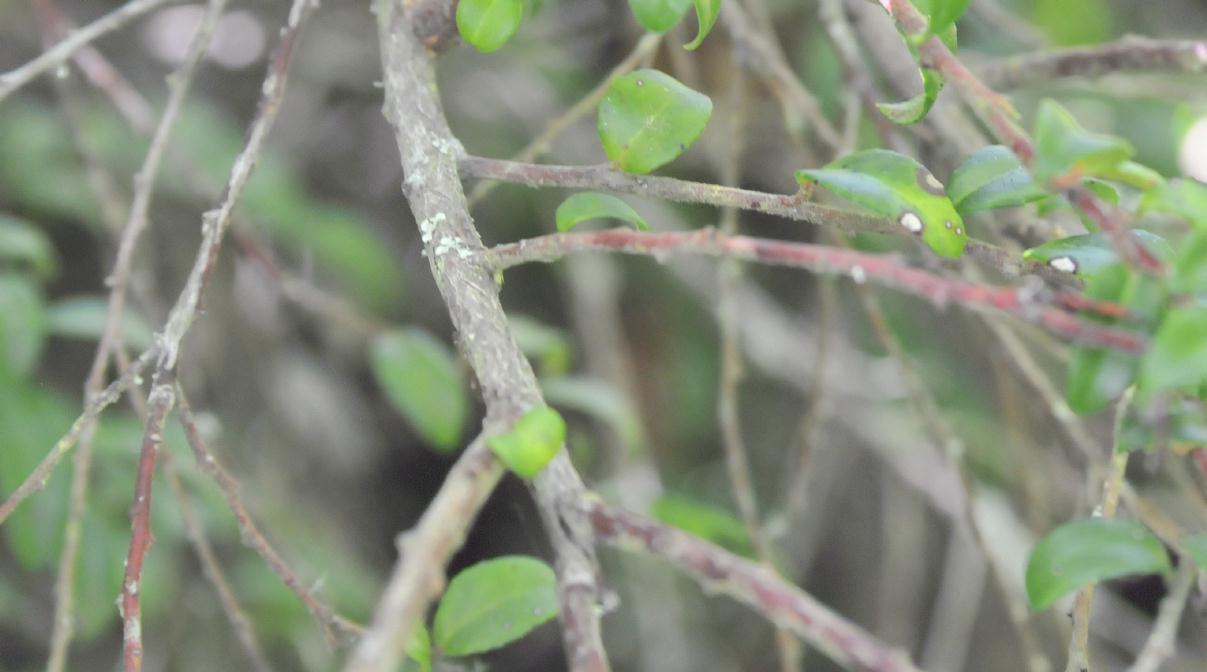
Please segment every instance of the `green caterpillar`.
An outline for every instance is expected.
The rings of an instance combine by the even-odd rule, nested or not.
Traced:
[[[795,171],[796,179],[803,185],[815,183],[840,196],[883,216],[891,218],[909,232],[920,236],[923,242],[938,255],[950,258],[960,257],[965,249],[967,238],[964,222],[947,195],[943,184],[926,168],[910,157],[888,150],[874,149],[850,154],[829,164],[825,168]]]

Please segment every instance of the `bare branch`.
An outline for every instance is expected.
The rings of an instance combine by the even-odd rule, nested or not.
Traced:
[[[1192,559],[1183,555],[1179,570],[1172,586],[1160,605],[1153,629],[1140,654],[1128,672],[1158,672],[1163,662],[1169,659],[1176,651],[1177,630],[1190,593],[1194,585],[1198,570]]]
[[[113,270],[109,277],[110,291],[104,325],[84,387],[84,397],[89,400],[103,388],[111,353],[121,348],[121,325],[134,250],[147,224],[147,215],[160,164],[197,67],[207,50],[216,24],[226,4],[226,0],[211,0],[180,67],[168,80],[171,93],[141,168],[135,177],[134,197],[121,238]],[[69,645],[73,634],[75,568],[79,545],[80,525],[86,505],[96,418],[82,430],[80,446],[75,458],[68,517],[56,588],[55,615],[47,672],[54,672],[64,669]],[[50,2],[39,3],[50,19],[58,8]]]
[[[389,0],[376,2],[385,93],[385,115],[395,129],[405,177],[403,188],[419,226],[430,266],[459,337],[459,345],[475,373],[487,408],[485,432],[498,431],[528,409],[544,404],[535,376],[511,334],[491,270],[481,263],[482,242],[470,216],[457,171],[457,162],[464,151],[450,130],[440,105],[431,53],[416,36],[407,8]],[[417,618],[439,588],[447,553],[459,544],[471,521],[502,473],[489,451],[481,446],[464,454],[437,495],[436,502],[459,506],[454,526],[417,537],[415,544],[405,543],[385,597],[379,604],[371,627],[345,667],[347,671],[395,670]],[[593,540],[589,525],[580,513],[565,506],[585,490],[564,449],[533,479],[536,500],[556,555],[561,623],[569,668],[578,671],[601,671],[609,669],[599,633]],[[430,550],[423,548],[433,536],[446,543]],[[431,563],[418,568],[416,562]]]
[[[1207,71],[1207,40],[1160,40],[1135,36],[1128,36],[1116,41],[1098,45],[1045,51],[1029,52],[988,63],[975,69],[981,80],[992,88],[1008,90],[1031,84],[1066,78],[1096,78],[1115,73],[1133,72],[1200,73]]]
[[[849,275],[858,282],[870,281],[923,298],[942,308],[952,302],[977,310],[999,311],[1042,326],[1070,341],[1138,354],[1148,346],[1143,336],[1087,321],[1044,303],[1034,290],[983,286],[956,278],[949,278],[905,265],[896,255],[879,255],[820,245],[737,236],[725,237],[708,228],[690,232],[644,233],[622,228],[597,232],[552,234],[492,248],[487,254],[488,263],[500,270],[528,262],[552,262],[571,252],[594,250],[660,257],[682,254],[740,258],[765,264],[801,268],[817,272]]]
[[[126,672],[141,671],[143,649],[140,606],[142,564],[151,542],[150,517],[152,475],[167,414],[174,404],[176,371],[181,342],[200,312],[201,299],[213,270],[235,205],[257,161],[284,95],[288,71],[301,30],[315,5],[313,0],[293,0],[287,24],[270,59],[269,71],[262,87],[260,105],[244,148],[236,158],[221,205],[203,216],[202,241],[188,279],[169,315],[158,341],[160,351],[150,393],[145,433],[139,459],[134,501],[131,510],[132,532],[120,600],[124,637],[123,656]]]
[[[808,202],[798,195],[777,194],[682,180],[663,176],[634,175],[617,171],[604,164],[589,166],[570,166],[531,164],[466,155],[458,163],[463,176],[511,182],[531,187],[590,188],[686,203],[693,203],[758,212],[823,226],[835,227],[849,234],[874,232],[900,236],[913,236],[892,220],[865,213]],[[970,255],[985,262],[1011,278],[1025,272],[1038,274],[1051,281],[1068,284],[1068,276],[1049,269],[1044,265],[1024,260],[1004,249],[979,240],[969,240],[966,250]]]
[[[170,4],[180,0],[132,0],[126,4],[73,33],[37,58],[7,73],[0,75],[0,101],[38,76],[62,64],[76,52],[98,38],[122,27],[132,20],[163,5]]]
[[[717,546],[682,531],[606,505],[596,497],[588,497],[579,504],[588,514],[600,541],[624,550],[646,553],[667,561],[693,577],[709,592],[722,592],[750,606],[765,618],[792,631],[846,669],[864,672],[919,672],[905,653],[893,649],[764,567],[734,555]]]
[[[261,557],[273,573],[302,601],[321,628],[328,641],[333,644],[345,643],[361,633],[362,627],[338,614],[335,610],[303,585],[296,572],[275,548],[254,520],[241,496],[239,482],[221,464],[205,442],[183,390],[177,387],[178,417],[199,469],[214,481],[221,491],[240,531],[241,540]]]

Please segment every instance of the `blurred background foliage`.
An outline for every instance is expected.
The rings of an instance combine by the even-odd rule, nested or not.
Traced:
[[[363,2],[327,2],[307,31],[279,122],[239,209],[238,235],[228,243],[201,319],[186,342],[181,378],[216,450],[242,482],[249,507],[304,580],[352,620],[366,620],[394,555],[393,535],[414,523],[481,414],[403,198],[394,137],[382,117],[375,26]],[[947,582],[963,557],[950,537],[950,495],[895,361],[879,346],[852,286],[834,282],[835,301],[823,302],[826,280],[780,269],[749,268],[746,305],[773,325],[753,348],[741,406],[760,505],[779,542],[781,571],[838,610],[925,660],[935,647]],[[732,504],[717,427],[718,335],[713,316],[716,283],[711,262],[582,257],[508,272],[502,294],[518,337],[541,377],[550,401],[568,417],[573,459],[598,491],[746,554],[751,546]],[[146,142],[72,67],[0,103],[0,490],[11,493],[69,426],[82,407],[80,391],[103,319],[106,276]],[[979,319],[887,293],[881,296],[889,322],[958,436],[984,497],[978,502],[1020,559],[1036,536],[1085,507],[1084,484],[1053,422],[1006,365]],[[203,67],[167,158],[136,268],[124,343],[132,354],[145,349],[180,287],[199,238],[200,214],[214,205],[252,114],[264,67],[264,44],[282,22],[284,2],[235,2],[212,59]],[[493,55],[455,49],[441,61],[442,96],[454,130],[471,154],[509,157],[596,84],[641,36],[624,2],[536,1],[515,40]],[[616,599],[604,626],[616,669],[772,669],[773,630],[727,600],[710,599],[654,562],[607,553],[604,576]],[[1092,44],[1130,33],[1169,38],[1207,34],[1207,5],[1189,0],[1005,0],[979,3],[960,24],[961,53],[971,64],[1046,46]],[[121,642],[116,608],[141,424],[123,403],[101,421],[77,583],[79,632],[70,670],[113,670]],[[190,547],[166,482],[156,482],[152,547],[143,588],[148,670],[248,669]],[[1142,161],[1171,177],[1185,170],[1185,130],[1207,111],[1202,78],[1146,75],[1040,83],[1014,93],[1025,120],[1041,96],[1059,98],[1088,127],[1129,138]],[[0,670],[42,669],[72,468],[66,463],[0,530]],[[337,660],[300,603],[241,541],[220,494],[196,469],[175,425],[166,442],[232,584],[279,669],[334,670]],[[689,26],[671,34],[653,63],[713,97],[718,109],[699,143],[662,173],[713,182],[729,148],[729,45],[718,29],[697,54],[673,53],[694,34]],[[187,42],[192,6],[168,8],[96,44],[158,111],[176,45]],[[793,192],[793,170],[825,161],[785,139],[777,101],[752,81],[744,99],[748,138],[741,162],[743,187]],[[842,110],[845,78],[812,2],[768,1],[786,55],[832,118]],[[543,533],[522,484],[509,477],[487,506],[452,570],[500,553],[548,554]],[[502,185],[474,210],[488,245],[549,232],[561,193]],[[1003,600],[981,569],[986,598],[969,604],[963,670],[1021,670]],[[0,0],[0,72],[14,68],[40,51],[38,22],[26,2]],[[563,665],[555,624],[484,660],[492,669],[551,670]],[[716,210],[626,198],[657,230],[716,225]],[[547,161],[595,164],[603,159],[590,114],[552,144]],[[1153,611],[1160,585],[1118,582],[1110,597],[1137,619]],[[817,230],[757,215],[743,215],[743,227],[767,236],[812,241]],[[1024,329],[1052,379],[1062,380],[1065,348]],[[426,429],[424,403],[449,392],[467,407]],[[373,369],[374,342],[403,328],[425,345],[395,348]],[[1035,616],[1044,649],[1060,660],[1060,615]],[[63,9],[81,25],[121,3],[64,0]],[[917,254],[907,241],[861,235],[860,247]],[[921,142],[919,152],[943,179],[950,154]],[[1122,637],[1107,647],[1123,662],[1138,642]],[[802,441],[812,447],[805,479],[795,478]],[[1044,238],[1022,225],[1014,234],[1026,246]],[[1159,497],[1158,459],[1143,464]],[[1091,430],[1107,437],[1109,418],[1094,416]],[[865,119],[865,145],[876,145],[875,127]],[[1139,633],[1125,617],[1106,626]],[[813,385],[824,352],[825,383]],[[1081,230],[1071,214],[1060,226]]]

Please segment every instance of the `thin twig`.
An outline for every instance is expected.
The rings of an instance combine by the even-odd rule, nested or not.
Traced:
[[[272,669],[255,634],[253,625],[241,606],[221,567],[205,532],[203,525],[192,510],[188,495],[180,479],[173,461],[169,459],[170,454],[164,453],[165,475],[178,503],[184,527],[198,557],[203,573],[213,586],[228,619],[254,670],[258,672],[268,672]]]
[[[798,195],[777,194],[682,180],[668,177],[630,174],[617,171],[606,165],[584,166],[565,166],[524,163],[466,155],[458,163],[463,176],[511,182],[531,187],[589,188],[686,203],[693,203],[758,212],[823,226],[835,227],[847,233],[880,233],[908,237],[914,236],[892,220],[865,213],[807,202]],[[1008,277],[1018,276],[1021,272],[1035,273],[1047,279],[1068,284],[1068,276],[1048,269],[1045,265],[1024,260],[1004,249],[979,240],[969,240],[966,250],[971,256],[983,261]]]
[[[140,133],[150,135],[154,129],[155,113],[146,100],[120,72],[94,46],[88,45],[78,50],[72,58],[88,80],[109,99],[125,120]],[[35,7],[40,17],[56,41],[61,41],[77,29],[62,11],[56,0],[36,0]]]
[[[1069,645],[1068,659],[1065,672],[1090,672],[1089,649],[1089,626],[1096,583],[1090,583],[1079,591],[1075,601],[1073,613],[1073,631]],[[1115,453],[1112,459],[1110,472],[1104,483],[1101,503],[1096,514],[1105,519],[1113,519],[1116,513],[1130,453],[1118,451],[1118,444],[1122,423],[1132,399],[1132,388],[1119,401],[1116,408],[1115,429]]]
[[[288,72],[300,33],[315,4],[312,0],[294,0],[278,43],[270,59],[269,70],[261,90],[259,109],[252,123],[245,146],[233,165],[224,196],[218,208],[204,214],[202,226],[202,241],[187,281],[170,313],[158,341],[160,351],[149,397],[146,427],[139,458],[134,500],[131,510],[131,538],[120,600],[120,610],[123,622],[123,656],[126,672],[140,672],[142,663],[143,645],[141,623],[141,572],[144,559],[152,538],[150,527],[151,486],[155,463],[167,414],[175,403],[175,380],[181,342],[200,312],[201,299],[217,261],[224,235],[230,223],[233,210],[263,149],[265,139],[272,126],[284,95]]]
[[[721,335],[721,365],[717,411],[728,475],[741,518],[750,538],[758,560],[774,572],[773,549],[761,519],[746,446],[743,437],[739,406],[741,380],[744,375],[737,320],[737,283],[742,275],[741,263],[736,259],[726,259],[718,267],[718,317]],[[730,143],[720,170],[722,185],[736,186],[740,178],[740,168],[746,130],[746,90],[744,72],[735,66],[731,71],[732,80],[728,98],[731,113],[729,134]],[[801,655],[800,645],[788,630],[780,626],[776,631],[776,643],[782,671],[791,672],[798,667]],[[719,229],[726,235],[737,234],[739,221],[738,210],[732,207],[723,209]]]
[[[549,123],[543,131],[512,157],[514,161],[532,162],[545,154],[553,140],[580,118],[594,109],[597,104],[606,94],[612,83],[637,67],[648,56],[653,54],[662,40],[662,34],[650,33],[643,36],[628,55],[595,87],[576,103]],[[497,187],[500,182],[492,181],[482,181],[468,195],[468,205],[471,209]]]
[[[728,31],[738,55],[739,62],[765,83],[774,95],[780,100],[786,123],[791,129],[808,120],[818,137],[831,151],[842,147],[843,140],[841,135],[825,116],[816,98],[806,89],[788,63],[777,43],[772,42],[769,36],[755,29],[739,2],[724,2],[721,7],[721,21]]]
[[[38,76],[55,68],[71,57],[77,51],[102,36],[120,28],[132,20],[163,5],[170,4],[179,0],[132,0],[126,4],[73,33],[40,56],[17,68],[0,76],[0,101]]]
[[[158,347],[152,347],[143,353],[127,370],[87,404],[82,414],[78,416],[69,429],[55,444],[50,451],[15,491],[0,506],[0,525],[2,525],[18,506],[32,494],[44,488],[57,465],[76,444],[84,428],[107,407],[120,398],[121,394],[131,385],[140,384],[142,371],[160,354]]]
[[[1207,71],[1207,40],[1161,40],[1135,36],[1128,36],[1116,41],[1092,46],[1043,51],[1028,52],[988,63],[975,69],[982,81],[992,88],[1009,90],[1030,84],[1064,78],[1095,78],[1114,73],[1134,72],[1199,73]]]
[[[306,607],[322,630],[328,642],[336,645],[347,643],[360,634],[363,627],[341,616],[328,604],[304,586],[297,573],[271,543],[255,521],[242,498],[238,480],[224,468],[205,442],[184,391],[177,386],[178,418],[199,469],[216,483],[222,493],[239,529],[242,542],[257,553],[288,589],[292,591]]]
[[[1134,664],[1129,668],[1128,672],[1158,672],[1163,662],[1171,658],[1176,651],[1177,630],[1191,591],[1198,573],[1195,563],[1187,556],[1182,556],[1178,572],[1172,586],[1158,608],[1158,614],[1149,637]]]
[[[525,411],[544,403],[533,370],[512,337],[494,278],[478,257],[484,248],[471,218],[457,172],[457,160],[464,151],[450,130],[439,102],[432,53],[416,38],[409,10],[394,1],[382,0],[373,5],[378,19],[385,98],[385,116],[394,128],[404,171],[404,191],[423,236],[426,257],[459,337],[459,345],[475,374],[487,409],[485,432],[499,432]],[[413,542],[400,543],[402,554],[376,610],[372,624],[344,668],[349,672],[396,670],[416,622],[441,586],[447,555],[460,545],[471,521],[501,476],[501,468],[481,440],[463,454],[422,519]],[[568,506],[585,491],[564,449],[533,480],[535,498],[556,556],[561,627],[569,668],[576,672],[601,672],[609,669],[600,634],[593,540],[590,527],[582,514]]]
[[[134,178],[134,196],[121,237],[113,270],[108,279],[110,291],[104,325],[84,387],[84,399],[90,399],[103,388],[111,352],[120,348],[122,319],[134,250],[148,220],[147,215],[160,164],[197,67],[207,50],[216,24],[226,4],[226,0],[211,0],[180,67],[168,79],[170,95],[141,168]],[[68,517],[56,588],[55,616],[47,672],[64,670],[69,645],[73,634],[74,608],[74,582],[80,535],[80,526],[86,503],[96,418],[82,430],[80,445],[75,457]],[[38,3],[49,19],[56,13],[52,2]]]
[[[1148,345],[1144,336],[1091,322],[1045,304],[1031,290],[992,287],[937,275],[906,265],[897,256],[869,254],[827,246],[738,236],[725,237],[708,228],[688,232],[644,233],[622,228],[596,232],[552,234],[492,248],[487,254],[487,262],[497,271],[530,262],[552,262],[569,253],[593,250],[652,256],[659,259],[681,254],[739,258],[764,264],[801,268],[815,272],[848,275],[858,282],[871,281],[927,300],[940,307],[955,303],[973,309],[1004,313],[1039,325],[1069,341],[1134,353],[1141,353]]]
[[[831,610],[794,585],[785,581],[762,565],[743,559],[708,542],[669,526],[611,507],[594,497],[587,497],[579,504],[588,514],[599,540],[624,550],[646,553],[669,562],[695,579],[708,591],[724,593],[750,606],[763,617],[794,632],[803,640],[848,670],[867,672],[918,672],[905,653],[894,650],[862,629]]]

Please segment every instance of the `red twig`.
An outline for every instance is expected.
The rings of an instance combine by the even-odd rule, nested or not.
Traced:
[[[1032,140],[1015,122],[1017,115],[1008,99],[989,88],[973,73],[936,37],[932,37],[919,48],[921,61],[939,70],[959,91],[998,140],[1011,148],[1025,166],[1030,167],[1034,161],[1035,149]],[[1122,259],[1141,270],[1158,275],[1163,272],[1163,264],[1131,236],[1122,211],[1103,202],[1085,187],[1079,185],[1066,190],[1071,201],[1106,233]],[[921,35],[926,29],[928,20],[907,0],[888,0],[893,15],[907,33]]]
[[[586,498],[581,505],[588,515],[599,540],[622,549],[643,552],[663,559],[689,574],[710,591],[725,593],[748,605],[773,622],[792,631],[845,669],[863,672],[919,672],[905,653],[891,648],[858,626],[834,612],[796,586],[784,580],[768,569],[687,533],[640,516],[611,507],[596,498]]]
[[[1038,294],[1026,289],[984,286],[959,279],[942,276],[906,265],[896,255],[878,255],[821,245],[762,239],[743,236],[723,236],[708,228],[689,232],[646,233],[625,229],[612,229],[598,232],[553,234],[495,247],[488,252],[488,261],[500,270],[527,262],[551,262],[571,252],[593,250],[649,255],[660,259],[670,255],[687,254],[737,258],[768,264],[802,268],[816,272],[850,275],[856,282],[870,281],[923,298],[940,307],[953,302],[977,310],[996,310],[1039,325],[1070,341],[1138,354],[1148,346],[1143,336],[1084,320],[1043,302]]]
[[[152,539],[150,528],[151,482],[166,416],[175,402],[175,382],[179,351],[184,337],[201,311],[201,301],[216,262],[237,201],[250,177],[284,96],[288,71],[299,35],[315,5],[314,0],[293,0],[287,23],[272,54],[257,114],[251,125],[245,146],[235,161],[219,207],[203,215],[202,240],[188,278],[171,311],[157,342],[160,352],[150,394],[147,421],[138,467],[134,504],[131,510],[132,535],[126,562],[126,570],[119,601],[122,610],[124,637],[124,660],[126,672],[140,672],[143,647],[140,612],[141,568]]]

